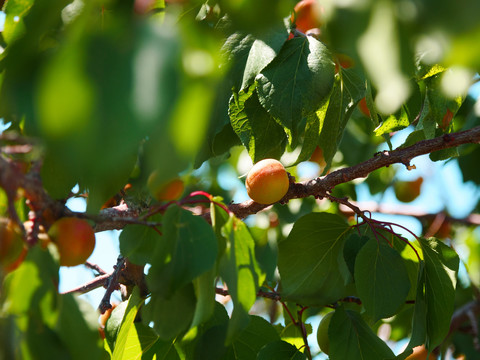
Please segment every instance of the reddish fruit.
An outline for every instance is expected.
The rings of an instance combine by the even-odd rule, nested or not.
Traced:
[[[321,27],[322,23],[321,16],[322,18],[323,9],[317,0],[302,0],[296,4],[294,9],[294,13],[291,18],[292,23],[295,22],[296,27],[300,32],[306,33],[309,29]]]
[[[282,199],[288,191],[289,185],[289,180],[288,175],[283,165],[278,160],[272,159],[264,159],[254,165],[247,176],[246,183],[247,192],[251,199],[261,204],[272,204]]]
[[[352,68],[355,64],[354,60],[350,57],[348,55],[342,54],[336,54],[335,59],[335,73],[338,73],[340,67],[346,69]]]
[[[56,245],[58,249],[60,257],[60,266],[76,266],[85,263],[92,253],[95,247],[95,234],[93,229],[86,220],[75,218],[62,218],[53,224],[49,231],[49,235],[51,239]]]
[[[422,345],[413,348],[413,353],[405,359],[408,360],[434,360],[437,358],[432,354],[430,354],[427,359],[428,352],[424,345]]]
[[[369,111],[367,104],[366,99],[365,97],[361,99],[358,105],[359,109],[365,116],[370,117],[370,109]]]
[[[420,194],[421,186],[424,178],[420,177],[413,181],[397,181],[394,185],[394,189],[397,199],[403,202],[411,202],[417,198]]]
[[[317,146],[312,154],[310,160],[308,161],[314,162],[318,164],[320,168],[320,174],[325,169],[326,165],[327,165],[323,155],[323,151],[321,147]]]
[[[177,178],[172,179],[165,182],[160,177],[158,171],[154,171],[149,177],[147,181],[147,186],[152,195],[156,200],[161,201],[171,201],[179,199],[183,193],[185,188],[184,183],[181,179]]]
[[[21,231],[18,225],[17,225],[10,220],[0,219],[0,264],[4,272],[9,272],[15,270],[22,262],[25,257],[27,252]]]

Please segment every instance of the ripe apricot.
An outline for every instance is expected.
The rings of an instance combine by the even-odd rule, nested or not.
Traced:
[[[323,352],[328,355],[329,353],[329,345],[328,330],[331,319],[335,311],[331,311],[324,316],[320,322],[320,323],[317,330],[317,342],[322,352]]]
[[[298,30],[304,33],[313,28],[319,28],[322,24],[321,16],[324,9],[319,4],[318,0],[302,0],[297,3],[294,8],[295,14],[292,14],[291,21],[295,23]]]
[[[260,204],[272,204],[282,199],[288,191],[289,185],[289,180],[288,175],[283,165],[278,160],[272,159],[264,159],[255,164],[250,171],[246,179],[246,184],[247,192],[250,198]]]
[[[321,147],[317,146],[311,156],[309,161],[310,161],[314,162],[318,164],[320,168],[320,174],[325,169],[326,165],[327,165],[323,155],[323,151]]]
[[[150,192],[155,199],[159,201],[171,201],[176,200],[180,198],[184,191],[184,182],[179,178],[174,178],[167,181],[166,182],[160,178],[158,171],[154,171],[149,177],[147,181],[147,186]]]
[[[3,271],[8,272],[15,270],[22,262],[27,252],[20,228],[10,220],[4,219],[0,219],[0,263]]]
[[[436,356],[432,354],[427,358],[428,352],[424,345],[422,345],[413,348],[413,353],[405,359],[408,360],[435,360]]]
[[[93,229],[86,220],[75,218],[62,218],[53,224],[49,231],[49,235],[51,239],[56,245],[58,249],[60,257],[60,266],[76,266],[84,263],[93,252],[95,245],[95,234]]]
[[[396,194],[397,199],[403,202],[411,202],[417,198],[420,194],[421,186],[424,178],[420,177],[413,181],[397,181],[394,186],[395,196]]]

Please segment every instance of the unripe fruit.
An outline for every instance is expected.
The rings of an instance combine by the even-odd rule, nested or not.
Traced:
[[[278,160],[272,159],[264,159],[255,164],[250,171],[246,179],[246,186],[249,197],[256,202],[262,204],[272,204],[282,199],[288,191],[289,185],[289,180],[288,175],[284,167]]]
[[[331,319],[335,311],[331,311],[324,316],[320,322],[320,323],[317,330],[317,342],[322,352],[323,352],[328,355],[329,353],[329,345],[328,330]]]
[[[432,354],[431,354],[427,358],[428,352],[424,345],[422,345],[413,348],[413,352],[411,355],[406,358],[406,360],[435,360],[436,356]]]
[[[20,228],[14,222],[4,219],[0,219],[0,264],[3,271],[8,272],[15,270],[22,262],[27,252]]]
[[[420,177],[413,181],[397,181],[394,186],[395,196],[396,194],[397,199],[403,202],[411,202],[417,198],[420,194],[421,186],[424,178]]]
[[[182,180],[178,178],[175,178],[165,182],[160,177],[158,171],[154,171],[149,177],[147,181],[147,186],[150,192],[155,199],[159,201],[169,201],[178,200],[184,192],[184,184]]]
[[[95,234],[92,227],[90,225],[86,220],[75,218],[62,218],[54,223],[50,229],[49,234],[50,238],[57,246],[60,257],[60,266],[76,266],[84,263],[89,258],[93,251],[95,246]]]

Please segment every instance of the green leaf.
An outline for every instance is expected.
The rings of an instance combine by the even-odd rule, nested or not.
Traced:
[[[229,88],[242,89],[243,78],[246,65],[251,48],[256,39],[253,35],[240,32],[235,32],[227,38],[221,50],[224,55],[225,62],[230,67],[229,76],[231,80]]]
[[[227,336],[227,343],[232,341],[235,336],[248,325],[249,319],[248,312],[256,300],[256,293],[266,277],[265,276],[255,258],[255,244],[246,226],[243,222],[232,215],[222,229],[223,237],[227,240],[225,255],[220,259],[219,269],[220,275],[226,283],[234,305],[231,321],[229,325]]]
[[[357,234],[352,234],[346,239],[343,251],[344,257],[350,272],[353,277],[354,275],[355,263],[357,256],[359,252],[362,248],[368,241],[370,237],[364,236],[360,236]]]
[[[409,342],[407,347],[401,355],[408,355],[410,352],[410,350],[417,346],[425,344],[426,336],[427,335],[426,328],[426,318],[427,314],[425,296],[424,292],[425,280],[425,264],[422,260],[419,265],[416,294],[413,317],[412,322],[412,331]]]
[[[4,28],[2,34],[4,39],[8,44],[12,42],[19,37],[24,34],[25,30],[24,17],[29,11],[32,6],[33,6],[34,2],[33,0],[10,0],[6,2],[4,9],[5,17]]]
[[[336,309],[334,314],[331,319],[328,330],[328,335],[330,343],[330,351],[329,355],[331,360],[342,360],[346,359],[353,360],[357,359],[362,360],[366,359],[371,360],[376,360],[393,359],[395,356],[391,349],[376,335],[358,313],[350,310],[345,310],[342,305]]]
[[[111,313],[109,318],[107,320],[105,326],[105,338],[108,345],[109,349],[113,350],[114,349],[118,334],[121,328],[127,307],[129,301],[123,301],[114,308]]]
[[[295,38],[286,42],[278,55],[257,77],[258,86],[257,90],[260,102],[274,118],[278,119],[289,134],[302,118],[317,111],[332,89],[334,76],[334,64],[326,47],[320,42],[311,36]]]
[[[348,224],[340,216],[328,213],[310,213],[297,220],[287,238],[279,243],[279,253],[278,266],[281,278],[282,293],[285,298],[293,300],[305,305],[313,304],[318,305],[323,305],[334,302],[345,295],[345,279],[348,269],[343,258],[343,247],[346,236],[349,230]]]
[[[160,237],[159,233],[150,227],[142,225],[127,225],[122,231],[119,238],[120,244],[120,253],[134,263],[138,265],[144,265],[151,262],[152,256],[154,252],[156,244],[159,241]]]
[[[304,344],[303,335],[298,326],[292,322],[290,322],[283,327],[279,334],[281,339],[286,342],[296,347],[301,348]],[[307,334],[311,334],[313,330],[311,324],[306,323],[305,326]]]
[[[253,43],[250,49],[245,67],[241,89],[244,89],[248,87],[254,82],[255,78],[278,54],[287,39],[289,34],[285,26],[280,26],[282,27],[269,29],[258,36]]]
[[[226,360],[249,359],[257,359],[257,354],[263,346],[274,341],[280,340],[275,328],[271,324],[261,317],[253,315],[249,315],[249,320],[248,325],[238,336],[232,344],[229,350]]]
[[[151,359],[154,357],[144,356],[157,344],[158,337],[154,331],[149,327],[141,323],[133,323],[128,332],[126,340],[125,340],[123,356],[118,358],[123,360],[140,358],[145,359]],[[171,342],[169,345],[172,346]]]
[[[391,133],[392,132],[401,130],[409,126],[409,120],[406,113],[402,108],[401,114],[398,118],[394,115],[390,115],[381,125],[381,126],[375,129],[375,135],[378,136]]]
[[[303,161],[309,160],[312,154],[317,146],[319,135],[320,135],[329,101],[328,96],[325,101],[315,113],[307,116],[306,121],[305,131],[301,151],[297,159],[291,166],[294,166]]]
[[[152,259],[152,265],[147,276],[147,280],[150,290],[156,294],[168,298],[177,290],[190,283],[193,279],[211,269],[216,261],[217,253],[217,241],[212,228],[203,218],[194,215],[189,211],[173,205],[168,208],[163,218],[163,236],[159,238],[155,252]]]
[[[278,360],[302,360],[307,359],[306,355],[294,346],[284,341],[279,340],[279,341],[272,342],[264,346],[260,351],[257,356],[257,360],[269,360],[273,359]]]
[[[337,75],[330,97],[327,110],[324,116],[323,125],[320,130],[321,132],[319,137],[318,144],[322,149],[327,166],[323,172],[327,171],[336,152],[340,144],[343,134],[346,125],[357,104],[364,95],[365,91],[358,88],[358,79],[358,75],[354,72],[349,72],[349,68],[342,71],[342,76]],[[350,74],[349,78],[346,74]]]
[[[450,132],[453,128],[453,124],[452,120],[463,102],[464,98],[465,97],[459,96],[453,99],[447,98],[445,95],[441,85],[441,76],[437,74],[437,75],[425,79],[426,90],[424,103],[416,129],[417,130],[423,130],[426,139],[433,139],[437,134],[437,127],[444,132]]]
[[[432,350],[441,343],[447,334],[450,326],[450,321],[454,308],[455,292],[459,262],[458,256],[453,249],[444,244],[435,238],[427,239],[420,238],[420,243],[423,253],[425,264],[425,291],[426,311],[427,349]]]
[[[70,294],[62,295],[59,308],[59,315],[55,330],[59,337],[64,343],[70,354],[72,359],[77,359],[79,360],[87,358],[93,360],[97,359],[99,360],[103,358],[104,354],[98,334],[98,317],[96,312],[88,302]]]
[[[248,151],[251,158],[254,163],[266,158],[280,158],[284,151],[286,142],[286,138],[285,133],[282,128],[268,112],[263,108],[259,102],[256,91],[256,83],[251,85],[247,92],[241,91],[237,94],[233,95],[230,102],[229,111],[230,119],[232,127]]]
[[[197,326],[204,322],[210,318],[214,310],[215,300],[215,279],[216,275],[215,268],[204,273],[195,279],[193,283],[197,300],[194,317],[192,323],[192,327]]]
[[[165,299],[153,293],[150,301],[145,308],[145,315],[149,320],[154,322],[154,328],[162,340],[171,340],[183,332],[187,331],[191,324],[195,311],[196,301],[194,288],[192,284],[189,284],[173,293],[170,298]]]
[[[214,360],[224,359],[227,349],[225,342],[229,319],[225,306],[215,301],[214,311],[213,316],[206,322],[195,329],[197,333],[195,340],[189,343],[185,347],[185,338],[189,337],[190,331],[184,338],[182,344],[182,348],[185,349],[186,358],[191,358],[197,360],[209,359]]]
[[[410,283],[406,267],[403,259],[399,253],[384,242],[374,239],[370,239],[360,250],[356,258],[355,267],[355,283],[358,294],[367,312],[372,315],[375,322],[380,319],[393,316],[405,301],[410,289]]]
[[[171,360],[179,360],[181,359],[174,345],[174,342],[168,341],[163,341],[158,339],[148,351],[144,355],[141,359],[149,359],[156,360],[154,359]]]
[[[139,291],[138,287],[134,287],[131,295],[128,301],[127,307],[125,311],[121,326],[115,344],[115,346],[112,358],[114,360],[119,360],[124,359],[125,353],[128,349],[127,342],[129,338],[129,334],[131,330],[134,326],[134,321],[138,311],[143,301],[140,297]]]

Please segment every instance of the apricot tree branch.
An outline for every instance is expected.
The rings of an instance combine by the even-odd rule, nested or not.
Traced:
[[[383,151],[368,160],[356,165],[334,171],[322,178],[317,178],[297,183],[291,184],[287,193],[280,202],[286,202],[291,199],[311,196],[322,197],[336,186],[340,184],[349,182],[355,179],[367,177],[370,173],[378,169],[398,163],[410,167],[410,161],[416,157],[444,149],[450,148],[469,143],[480,143],[480,125],[471,129],[455,133],[447,134],[433,139],[420,141],[414,145],[390,151]],[[262,205],[250,200],[239,204],[232,204],[228,207],[237,217],[242,218],[256,213],[268,207],[270,205]]]
[[[371,213],[375,212],[385,214],[394,215],[411,216],[421,220],[435,221],[435,219],[439,216],[445,221],[453,223],[476,226],[480,225],[480,214],[471,214],[464,218],[451,217],[443,212],[437,213],[428,213],[410,205],[396,204],[394,206],[386,204],[381,204],[374,202],[365,202],[359,203],[352,201],[349,202],[363,210]],[[339,210],[346,215],[352,215],[356,213],[350,208],[340,203]]]

